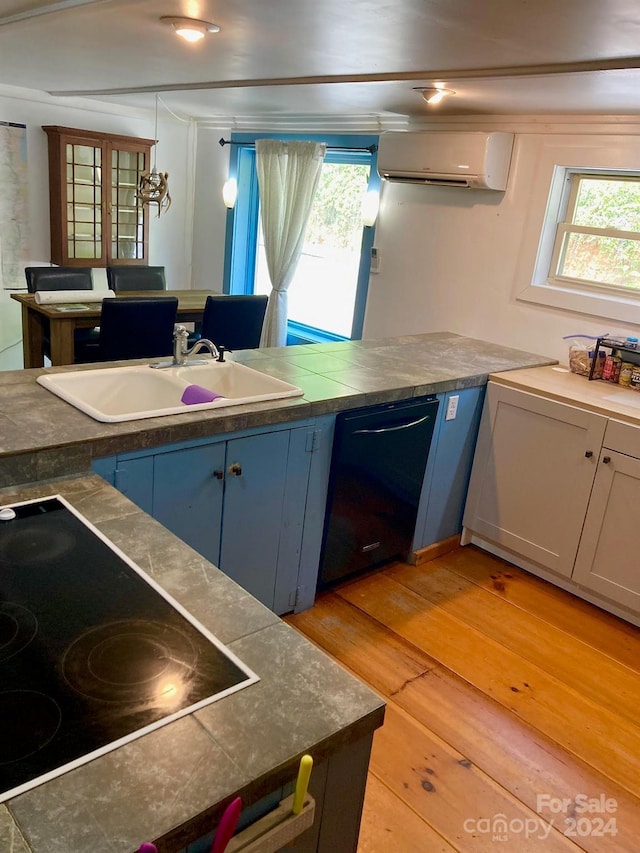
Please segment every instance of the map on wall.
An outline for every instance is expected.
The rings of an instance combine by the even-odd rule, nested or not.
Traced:
[[[24,268],[28,259],[27,180],[26,125],[0,122],[0,285],[3,290],[25,290]]]

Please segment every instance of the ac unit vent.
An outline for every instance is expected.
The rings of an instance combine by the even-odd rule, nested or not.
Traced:
[[[381,177],[391,182],[419,184],[505,191],[507,185],[514,135],[506,132],[447,132],[441,131],[407,132],[388,131],[380,135],[378,158],[378,171]]]

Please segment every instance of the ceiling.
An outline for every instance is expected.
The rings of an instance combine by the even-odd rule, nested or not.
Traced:
[[[297,121],[388,126],[434,115],[563,114],[636,115],[640,109],[640,3],[636,0],[327,0],[61,0],[54,2],[0,0],[0,85],[38,90],[66,99],[91,98],[133,108],[152,108],[158,92],[164,104],[180,116],[238,126],[251,121],[273,122]],[[181,40],[159,17],[183,15],[213,22],[222,28],[193,46]],[[415,89],[438,83],[457,92],[436,107],[427,105]]]

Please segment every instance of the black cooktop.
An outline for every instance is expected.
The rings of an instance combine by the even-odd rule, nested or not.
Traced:
[[[59,496],[0,508],[0,765],[0,802],[12,797],[257,680],[256,676],[165,592]]]

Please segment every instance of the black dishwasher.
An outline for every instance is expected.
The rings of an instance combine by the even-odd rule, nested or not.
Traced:
[[[438,408],[438,400],[434,397],[426,397],[345,412],[337,415],[318,586],[323,589],[347,577],[395,558],[407,559],[412,544],[421,490]]]

